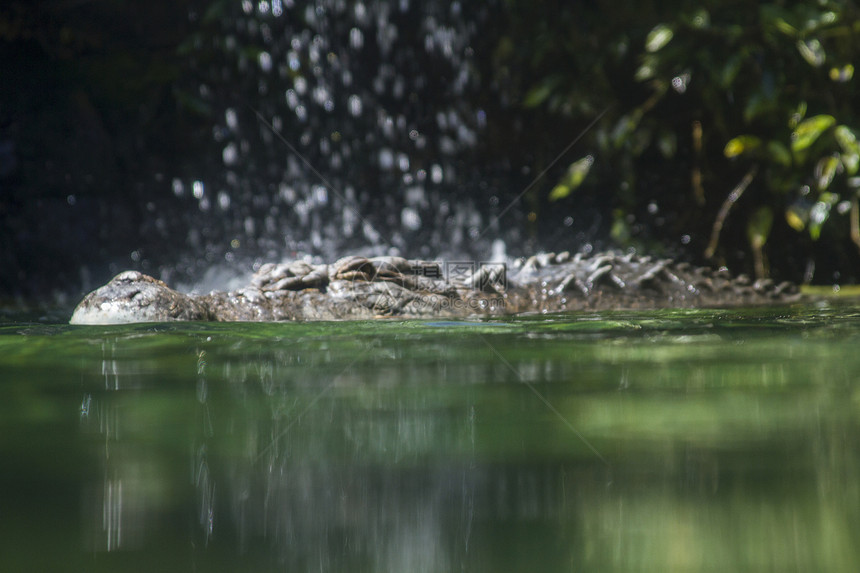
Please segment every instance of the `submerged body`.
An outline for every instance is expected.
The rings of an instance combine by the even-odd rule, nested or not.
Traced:
[[[726,271],[630,255],[603,253],[589,257],[562,252],[537,255],[518,263],[510,273],[504,264],[482,264],[448,263],[444,269],[439,263],[391,257],[346,257],[332,264],[313,265],[303,261],[263,265],[246,287],[233,291],[197,295],[183,294],[168,287],[165,283],[136,271],[122,272],[106,285],[87,295],[74,311],[71,324],[106,324],[184,320],[211,321],[270,321],[362,319],[378,317],[457,317],[589,309],[732,306],[792,301],[799,296],[796,286],[790,283],[775,284],[768,280],[752,281],[743,275],[734,278]]]

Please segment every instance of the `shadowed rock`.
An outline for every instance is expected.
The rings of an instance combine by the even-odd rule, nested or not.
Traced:
[[[727,271],[615,253],[603,253],[589,257],[565,252],[540,254],[518,262],[510,272],[504,264],[440,263],[392,257],[346,257],[332,264],[313,265],[303,261],[263,265],[248,286],[235,291],[190,296],[173,290],[161,281],[135,271],[126,271],[84,298],[71,317],[71,324],[106,324],[186,320],[209,321],[271,321],[363,319],[379,317],[457,317],[592,309],[637,309],[667,307],[736,306],[792,301],[799,297],[797,287],[789,282],[776,285],[770,280],[752,281],[744,275],[733,277]]]

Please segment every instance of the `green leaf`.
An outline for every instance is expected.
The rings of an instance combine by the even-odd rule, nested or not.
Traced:
[[[634,79],[637,81],[647,81],[655,76],[658,59],[652,55],[645,55],[642,59],[640,66],[636,70],[634,74]]]
[[[643,64],[638,67],[634,75],[634,80],[641,82],[645,81],[654,77],[655,71],[653,67],[647,64]]]
[[[791,204],[785,211],[785,218],[788,225],[798,232],[802,231],[806,226],[809,220],[809,210],[808,203],[802,200],[798,200]]]
[[[834,156],[822,157],[817,164],[815,170],[815,174],[817,186],[820,191],[824,191],[828,188],[836,174],[841,163],[839,158]]]
[[[781,18],[775,18],[773,22],[774,26],[782,33],[792,38],[796,38],[798,35],[798,30],[790,24]]]
[[[772,140],[767,143],[766,149],[768,157],[773,161],[785,167],[790,167],[792,162],[792,157],[787,147],[779,141]]]
[[[830,11],[818,13],[818,17],[812,17],[807,20],[804,26],[805,32],[810,32],[815,31],[827,26],[834,24],[839,18],[836,12]],[[822,6],[826,3],[822,2]]]
[[[720,73],[720,84],[723,88],[727,88],[732,85],[740,70],[743,63],[746,59],[746,54],[739,53],[730,57],[725,63]]]
[[[704,29],[709,27],[711,22],[709,13],[706,9],[702,8],[695,12],[689,23],[693,28],[700,29]]]
[[[567,182],[571,187],[575,188],[579,187],[584,180],[594,162],[593,156],[588,155],[575,162],[569,167],[567,177]]]
[[[542,82],[542,83],[529,90],[523,101],[523,106],[529,108],[533,108],[538,106],[544,102],[553,92],[553,85],[549,82]]]
[[[840,158],[847,174],[852,176],[856,174],[860,165],[860,154],[854,153],[845,153],[840,156]]]
[[[860,147],[857,142],[857,138],[855,134],[851,129],[844,125],[838,125],[834,131],[834,136],[837,141],[845,153],[856,153],[860,152]]]
[[[653,53],[660,50],[672,40],[674,33],[670,27],[664,24],[659,24],[651,30],[646,38],[645,47],[647,52]]]
[[[839,196],[836,194],[825,192],[820,195],[819,200],[811,208],[809,214],[809,234],[812,239],[817,241],[820,236],[821,229],[829,217],[832,205],[838,201]]]
[[[744,122],[749,123],[760,116],[769,114],[775,107],[777,102],[772,95],[763,94],[762,92],[755,92],[748,100],[744,108]]]
[[[552,189],[549,195],[549,201],[555,201],[567,197],[570,193],[581,185],[588,173],[594,161],[593,156],[589,155],[571,164],[562,180]]]
[[[208,102],[194,94],[185,90],[174,88],[173,93],[174,97],[180,107],[191,112],[204,117],[210,117],[213,112],[212,106]]]
[[[610,231],[611,238],[618,244],[625,244],[630,240],[631,234],[630,228],[625,219],[625,211],[616,208],[613,212],[613,222]]]
[[[761,139],[752,135],[741,135],[730,140],[726,145],[724,149],[724,154],[726,158],[733,158],[761,147]]]
[[[799,40],[796,45],[801,55],[808,63],[814,67],[819,67],[825,62],[826,56],[825,50],[819,41],[815,38],[807,40]]]
[[[668,159],[674,157],[677,150],[677,137],[675,133],[671,131],[664,131],[657,139],[657,146],[663,156]]]
[[[550,192],[548,198],[550,202],[553,202],[565,198],[572,192],[571,188],[567,186],[562,184],[557,184]]]
[[[639,107],[627,115],[621,116],[613,129],[611,133],[611,139],[615,147],[619,148],[629,141],[630,136],[636,132],[644,114]]]
[[[853,78],[854,68],[852,64],[848,64],[840,68],[834,67],[830,69],[829,76],[831,80],[840,83],[845,83],[849,81]]]
[[[860,144],[858,144],[856,135],[851,129],[844,125],[835,127],[834,136],[843,152],[840,157],[843,165],[848,175],[854,176],[860,167]]]
[[[828,129],[834,125],[836,121],[834,117],[830,115],[821,114],[807,119],[800,122],[796,129],[792,134],[792,138],[791,147],[793,152],[798,152],[808,148]]]
[[[751,245],[756,248],[761,248],[766,242],[771,230],[773,221],[773,215],[772,210],[768,207],[761,207],[753,213],[748,222],[747,229],[748,238]]]
[[[805,117],[807,110],[807,104],[805,101],[801,101],[798,105],[797,109],[791,116],[789,120],[789,127],[794,130],[798,125]]]

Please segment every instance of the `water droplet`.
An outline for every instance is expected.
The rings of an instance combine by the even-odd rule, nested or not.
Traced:
[[[381,169],[385,170],[389,170],[393,168],[394,162],[394,154],[390,149],[384,148],[379,151],[379,164]]]
[[[402,77],[398,76],[395,81],[392,87],[392,95],[397,99],[402,99],[405,89],[405,84]]]
[[[192,184],[192,193],[195,198],[200,199],[204,198],[204,191],[205,191],[203,182],[199,181],[194,181]]]
[[[299,70],[300,66],[300,60],[298,55],[295,51],[291,50],[287,53],[287,58],[289,69],[295,72]]]
[[[404,172],[408,171],[410,164],[409,157],[404,153],[399,153],[397,157],[398,166],[401,171]]]
[[[223,150],[222,155],[223,161],[225,165],[230,166],[236,164],[238,157],[238,151],[235,143],[231,142]]]
[[[299,95],[303,95],[307,92],[308,86],[307,80],[303,77],[297,77],[294,81],[294,86],[296,91]]]
[[[682,74],[677,76],[672,79],[672,87],[677,93],[682,94],[686,92],[687,88],[690,78],[690,74]]]
[[[313,188],[313,198],[317,205],[321,206],[327,204],[328,200],[326,187],[319,185],[315,185]]]
[[[314,100],[317,104],[323,105],[329,97],[328,91],[325,86],[319,85],[313,89],[312,96]]]
[[[235,131],[238,127],[238,117],[236,111],[232,108],[228,108],[225,112],[225,121],[228,128]]]
[[[363,34],[360,29],[355,27],[350,30],[349,39],[350,46],[354,49],[358,50],[362,48],[364,44],[364,39]]]
[[[354,10],[355,20],[360,24],[365,24],[367,21],[367,10],[365,6],[362,2],[355,3]]]
[[[431,168],[431,181],[436,184],[440,184],[443,179],[443,172],[442,167],[438,164],[434,164]]]
[[[421,219],[417,211],[410,207],[405,207],[401,213],[401,223],[405,229],[415,231],[421,227]]]
[[[414,186],[407,189],[405,193],[405,203],[408,205],[426,205],[426,198],[425,193],[423,187],[418,186]]]
[[[286,203],[291,204],[295,201],[296,195],[295,190],[291,187],[283,183],[279,187],[279,195]]]
[[[476,143],[477,139],[473,131],[471,130],[463,124],[459,124],[457,131],[458,140],[462,143],[466,145],[473,145]]]

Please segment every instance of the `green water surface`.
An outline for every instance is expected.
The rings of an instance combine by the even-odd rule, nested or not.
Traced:
[[[0,336],[0,571],[610,571],[860,571],[860,452],[857,421],[860,404],[860,307],[830,304],[739,310],[700,310],[572,314],[471,322],[391,321],[294,324],[157,324],[87,327],[5,320]]]

